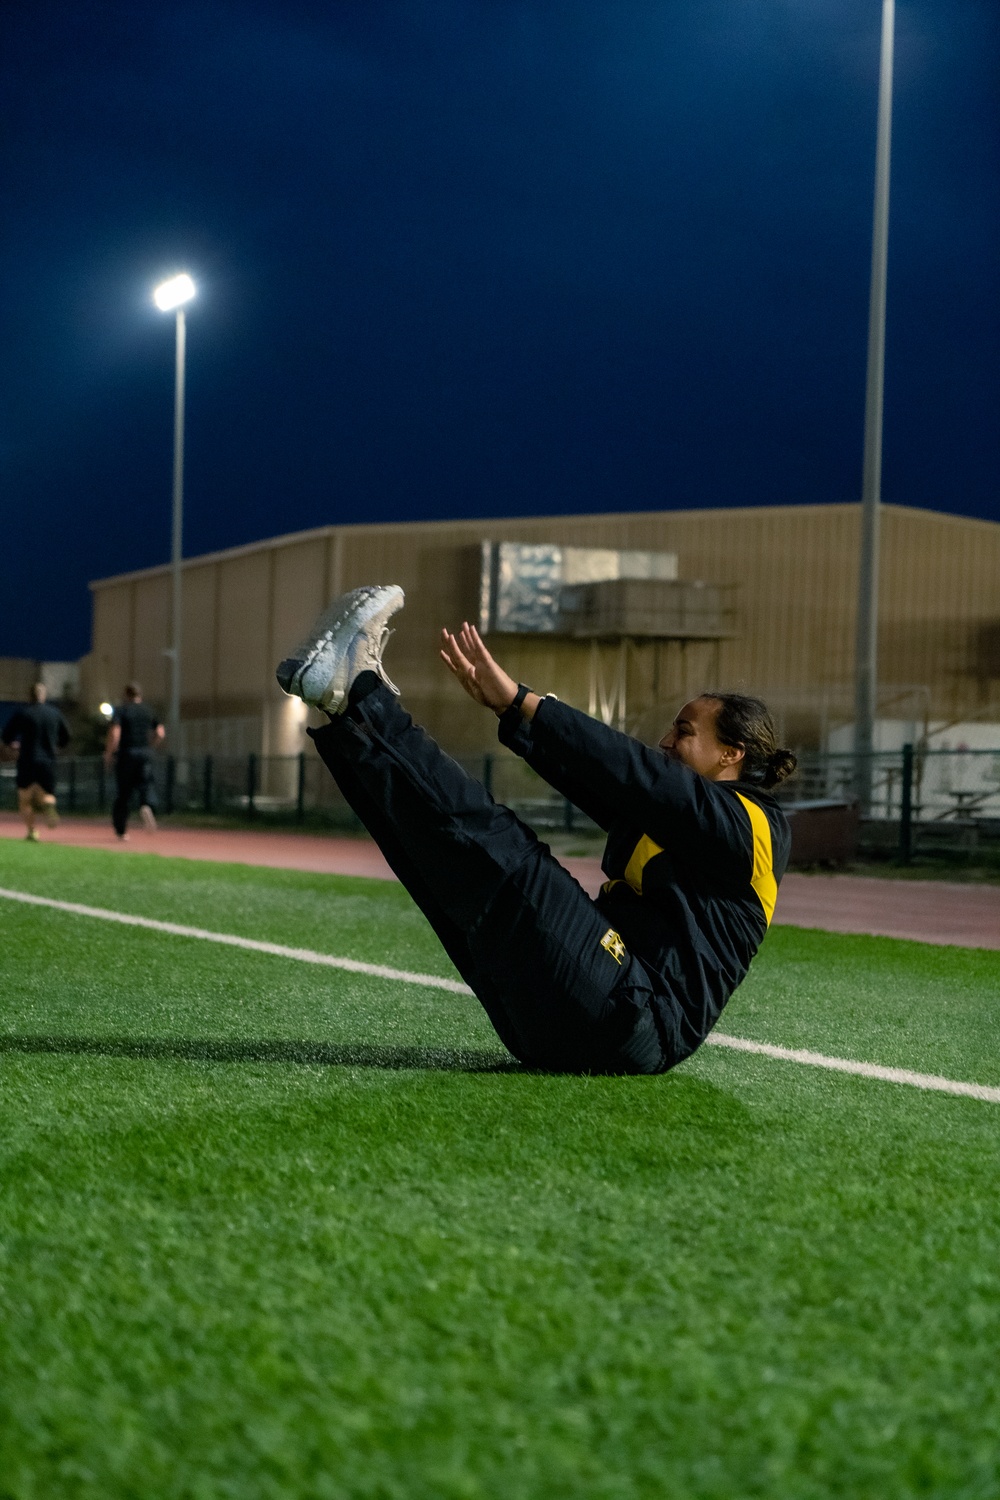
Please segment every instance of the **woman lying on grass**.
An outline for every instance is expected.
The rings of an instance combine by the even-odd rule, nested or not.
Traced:
[[[526,1066],[547,1070],[602,1073],[660,1073],[688,1057],[711,1030],[766,934],[789,849],[788,822],[767,790],[793,771],[796,757],[777,747],[770,717],[762,702],[737,695],[706,693],[685,705],[655,750],[517,682],[495,662],[473,626],[442,635],[441,659],[472,698],[499,716],[499,739],[609,834],[602,865],[609,879],[593,901],[528,828],[446,755],[403,709],[381,663],[390,618],[405,602],[400,587],[376,586],[354,590],[332,604],[300,648],[277,668],[281,688],[328,712],[332,722],[310,734],[342,792],[436,932],[459,972],[477,995],[503,1044]]]

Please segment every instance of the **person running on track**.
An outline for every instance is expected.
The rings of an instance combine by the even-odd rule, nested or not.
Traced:
[[[36,817],[43,813],[48,826],[53,829],[58,823],[55,777],[57,753],[69,742],[70,733],[63,715],[55,706],[47,703],[47,688],[40,682],[33,685],[31,703],[15,711],[4,728],[2,738],[4,744],[17,750],[16,784],[18,791],[19,810],[26,826],[26,841],[37,842]]]
[[[282,689],[327,712],[331,722],[309,733],[342,792],[430,923],[509,1051],[525,1065],[549,1071],[659,1074],[685,1059],[702,1043],[744,975],[769,925],[790,845],[789,824],[768,789],[794,770],[795,756],[777,746],[767,709],[756,699],[711,691],[686,704],[655,749],[509,677],[471,626],[442,633],[440,656],[470,697],[499,716],[499,739],[609,834],[602,864],[608,880],[593,901],[529,828],[462,769],[405,712],[381,662],[390,618],[405,602],[397,585],[353,590],[328,608],[303,644],[276,669]]]
[[[142,700],[141,688],[137,682],[130,682],[124,689],[125,701],[114,710],[106,741],[104,759],[109,768],[114,761],[116,774],[117,794],[112,807],[112,822],[119,840],[127,839],[127,825],[133,793],[138,792],[140,820],[147,831],[156,831],[155,807],[156,802],[151,752],[152,743],[161,743],[165,735],[164,727]]]

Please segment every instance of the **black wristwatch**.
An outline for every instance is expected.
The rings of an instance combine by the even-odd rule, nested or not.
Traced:
[[[524,684],[518,684],[516,694],[505,712],[515,710],[519,710],[525,698],[532,689]]]

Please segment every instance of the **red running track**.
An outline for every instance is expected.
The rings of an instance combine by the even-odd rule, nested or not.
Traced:
[[[805,875],[790,872],[782,882],[774,922],[837,932],[882,935],[931,943],[1000,950],[1000,890],[997,886],[842,875]],[[165,827],[151,835],[134,826],[124,844],[116,838],[107,821],[76,818],[64,821],[56,831],[40,830],[41,842],[114,850],[122,855],[147,854],[389,879],[394,878],[377,847],[365,838],[325,837],[283,832]],[[597,859],[566,858],[561,861],[592,895],[603,879]],[[23,839],[23,826],[14,813],[0,813],[0,838]]]

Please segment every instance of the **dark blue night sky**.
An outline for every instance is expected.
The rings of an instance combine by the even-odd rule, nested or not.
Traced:
[[[840,501],[859,498],[880,0],[293,0],[5,0],[0,16],[3,221],[0,432],[4,552],[0,655],[75,657],[89,647],[88,579],[168,559],[174,326],[149,300],[158,278],[188,268],[201,288],[189,315],[186,551],[191,554],[329,522]],[[1000,9],[995,0],[903,0],[898,4],[883,498],[998,521],[996,380]]]

